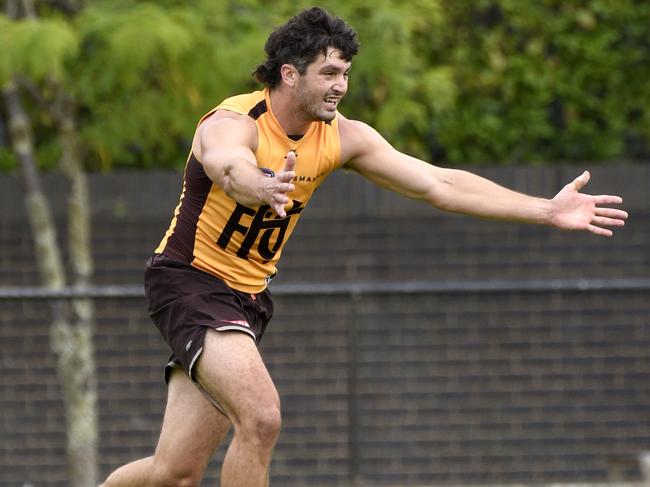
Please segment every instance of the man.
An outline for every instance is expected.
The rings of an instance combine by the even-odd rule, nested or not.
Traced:
[[[408,197],[424,200],[441,209],[480,217],[540,224],[610,236],[610,227],[622,226],[627,215],[624,211],[599,206],[623,202],[618,196],[586,196],[578,191],[590,180],[586,171],[550,200],[518,194],[470,173],[436,167],[397,151],[367,124],[344,117],[336,110],[347,89],[351,60],[358,50],[356,35],[344,22],[315,7],[297,15],[271,34],[265,46],[267,60],[254,72],[266,89],[227,99],[200,120],[185,171],[182,195],[170,227],[148,265],[145,277],[149,313],[174,353],[166,369],[168,400],[160,438],[154,456],[118,468],[103,486],[198,485],[210,457],[231,426],[235,429],[221,472],[221,486],[261,487],[267,485],[272,452],[281,426],[279,396],[256,348],[274,310],[267,288],[284,245],[310,196],[327,175],[341,167],[351,168],[376,183]]]

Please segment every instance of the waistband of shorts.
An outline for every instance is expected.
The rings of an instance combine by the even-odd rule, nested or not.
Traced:
[[[147,262],[147,267],[155,268],[156,267],[165,267],[186,269],[217,280],[221,282],[236,294],[249,297],[254,296],[265,295],[271,297],[271,292],[268,287],[257,293],[253,293],[237,289],[233,287],[219,277],[195,267],[190,264],[170,257],[163,253],[154,253]]]

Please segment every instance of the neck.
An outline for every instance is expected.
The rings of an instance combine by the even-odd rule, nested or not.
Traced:
[[[295,101],[282,87],[270,89],[271,110],[286,134],[294,135],[305,134],[308,130],[313,120],[306,118]]]

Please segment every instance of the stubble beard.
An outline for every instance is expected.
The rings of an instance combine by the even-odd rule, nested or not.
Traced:
[[[299,90],[299,96],[300,110],[308,121],[317,121],[330,122],[336,117],[336,111],[331,111],[327,110],[322,106],[324,103],[324,96],[317,99],[314,96],[310,97],[306,91]]]
[[[330,122],[335,118],[336,112],[337,111],[330,111],[325,109],[321,107],[318,107],[315,111],[315,117],[316,117],[318,121],[329,122]]]

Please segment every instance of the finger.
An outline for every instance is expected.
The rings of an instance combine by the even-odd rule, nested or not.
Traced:
[[[272,205],[272,207],[275,212],[279,217],[284,218],[286,217],[286,212],[284,208],[284,204],[277,203]]]
[[[597,207],[595,210],[595,215],[602,216],[611,218],[615,218],[624,220],[628,218],[628,214],[626,211],[617,209],[607,208],[603,208]]]
[[[599,196],[594,196],[594,197],[596,204],[621,204],[623,201],[621,197],[612,195],[597,195]]]
[[[588,225],[587,230],[597,235],[602,236],[610,237],[614,234],[611,230],[603,228],[593,225]]]
[[[290,150],[287,154],[286,158],[286,162],[284,170],[285,172],[289,172],[294,171],[296,163],[296,156],[295,152],[291,151]]]
[[[286,183],[290,183],[295,177],[295,171],[291,171],[287,172],[283,171],[278,174],[277,174],[276,178],[280,181]]]
[[[277,185],[275,192],[282,194],[289,193],[295,190],[295,186],[288,182],[287,182]]]
[[[592,223],[601,226],[625,226],[625,221],[621,219],[610,218],[604,217],[595,217],[592,219]]]
[[[273,201],[276,203],[282,204],[286,204],[291,200],[283,193],[277,193],[273,195]]]
[[[290,198],[283,193],[276,193],[273,197],[272,207],[278,216],[282,218],[286,217],[286,212],[284,208],[290,201]]]
[[[583,187],[586,185],[590,178],[590,173],[587,171],[585,171],[571,183],[576,191],[578,191]]]

